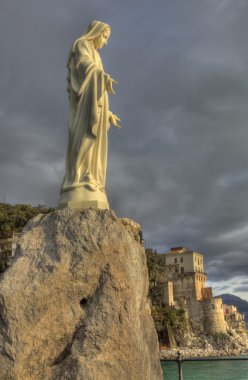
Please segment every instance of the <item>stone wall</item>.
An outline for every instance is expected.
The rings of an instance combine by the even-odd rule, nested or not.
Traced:
[[[182,298],[187,299],[185,300],[195,299],[196,297],[195,284],[195,278],[194,273],[186,273],[184,274],[175,274],[174,277],[173,281],[174,295],[174,299],[178,301]]]
[[[204,325],[204,311],[202,306],[202,302],[194,299],[193,299],[189,301],[188,301],[186,305],[187,310],[189,318],[190,318],[194,321],[203,325]]]
[[[174,305],[174,291],[173,282],[171,281],[166,281],[168,282],[164,283],[164,287],[162,295],[162,299],[163,303],[167,305],[172,306]]]
[[[202,289],[205,288],[206,276],[206,274],[204,273],[196,273],[195,276],[195,282],[196,296],[196,300],[202,300],[203,298],[202,293]]]
[[[202,300],[198,301],[192,298],[186,301],[185,307],[189,318],[196,322],[201,324],[206,334],[225,333],[227,332],[227,328],[222,306],[222,300],[219,298],[212,298],[209,300]],[[180,304],[181,308],[183,306]]]
[[[202,290],[205,286],[206,276],[204,273],[197,273],[191,272],[193,273],[175,274],[174,277],[173,281],[174,293],[174,299],[177,300],[180,298],[184,298],[187,300],[202,300]]]
[[[213,298],[210,300],[202,301],[201,303],[202,305],[204,317],[204,324],[205,332],[208,334],[223,333],[227,333],[227,326],[224,317],[222,299],[220,298]]]

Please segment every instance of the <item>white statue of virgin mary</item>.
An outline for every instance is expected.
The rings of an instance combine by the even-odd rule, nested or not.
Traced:
[[[107,42],[110,35],[110,26],[99,21],[93,21],[83,35],[75,41],[69,55],[68,62],[68,85],[69,101],[70,105],[69,110],[69,125],[65,175],[61,188],[60,207],[83,208],[93,207],[100,208],[109,208],[105,190],[108,143],[108,130],[111,123],[119,129],[120,127],[119,123],[120,119],[109,110],[108,92],[114,94],[113,87],[113,83],[117,83],[107,74],[104,71],[101,59],[98,50],[102,48]]]

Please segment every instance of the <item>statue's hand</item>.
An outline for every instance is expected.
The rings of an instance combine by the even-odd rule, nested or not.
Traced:
[[[107,77],[106,84],[106,89],[108,93],[115,94],[114,90],[113,89],[113,84],[115,83],[119,83],[116,81],[108,75]]]
[[[109,122],[115,126],[115,127],[119,129],[122,128],[119,124],[120,120],[121,121],[115,114],[111,113],[110,112],[109,121]]]

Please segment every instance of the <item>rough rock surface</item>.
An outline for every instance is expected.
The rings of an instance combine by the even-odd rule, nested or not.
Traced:
[[[163,378],[160,364],[157,338],[147,299],[148,289],[148,277],[145,253],[140,241],[140,231],[137,224],[127,219],[118,219],[111,210],[59,210],[47,215],[40,215],[29,222],[22,237],[12,266],[3,274],[0,284],[0,379],[12,379],[21,380],[36,379],[61,380],[65,379],[100,380],[159,380]]]
[[[183,358],[218,356],[231,356],[248,354],[248,335],[244,333],[239,334],[230,328],[227,329],[227,334],[219,333],[212,335],[206,335],[204,331],[204,326],[192,320],[190,320],[190,328],[184,333],[179,331],[175,334],[175,338],[178,344],[178,348],[169,348],[165,349],[161,346],[160,355],[161,359],[172,359],[177,357],[177,352],[180,351]]]

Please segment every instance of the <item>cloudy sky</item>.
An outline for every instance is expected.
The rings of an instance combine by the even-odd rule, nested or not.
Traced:
[[[109,135],[109,150],[107,188],[110,205],[118,215],[131,218],[141,223],[146,244],[163,252],[178,244],[205,253],[205,267],[216,293],[230,292],[248,300],[248,191],[247,145],[248,137],[248,51],[247,47],[248,25],[248,0],[104,0],[2,0],[0,6],[0,87],[1,91],[0,112],[1,137],[0,142],[0,202],[4,201],[4,192],[8,203],[30,203],[34,205],[44,202],[49,206],[57,206],[59,188],[64,172],[67,132],[68,101],[66,91],[66,60],[73,41],[82,34],[92,19],[98,19],[111,24],[112,32],[108,45],[101,52],[105,71],[118,81],[115,97],[111,97],[111,110],[122,119],[123,130],[111,129]]]

